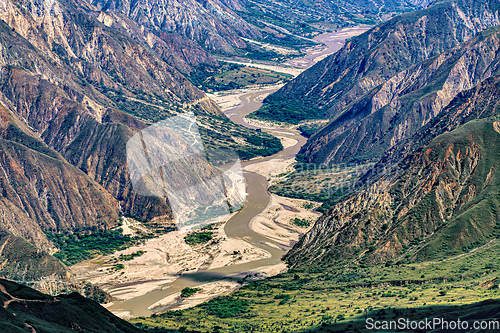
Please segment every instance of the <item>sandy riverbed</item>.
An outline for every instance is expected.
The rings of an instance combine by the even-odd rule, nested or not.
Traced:
[[[255,278],[274,275],[286,269],[286,264],[278,260],[271,265],[263,265],[258,262],[270,257],[270,253],[243,238],[228,238],[224,231],[226,222],[222,221],[213,229],[213,240],[209,243],[192,247],[184,242],[184,234],[173,232],[120,252],[81,263],[72,267],[73,274],[80,280],[86,280],[100,286],[115,298],[115,304],[108,304],[108,308],[120,317],[127,318],[137,315],[136,310],[145,313],[170,308],[183,308],[193,306],[213,297],[227,293],[239,287],[238,281],[223,280],[201,283],[192,282],[191,286],[203,289],[193,296],[179,302],[179,286],[171,287],[179,280],[179,274],[216,269],[220,267],[237,267],[231,275],[238,276],[245,276],[250,272]],[[251,128],[260,128],[280,138],[285,150],[274,157],[263,158],[261,162],[247,163],[245,170],[255,172],[265,177],[269,181],[279,178],[279,174],[290,171],[294,162],[295,146],[299,147],[304,141],[303,137],[297,140],[297,131],[290,128],[279,129],[273,124],[255,122],[244,118],[249,113],[256,110],[259,106],[260,101],[270,93],[279,89],[281,85],[274,86],[255,87],[210,95],[227,115],[237,122]],[[295,226],[291,221],[296,218],[314,221],[320,215],[304,208],[305,201],[280,197],[272,195],[265,209],[251,219],[247,227],[253,232],[265,237],[268,250],[274,252],[269,246],[281,246],[280,251],[287,249],[308,229]],[[310,58],[296,68],[287,68],[271,66],[273,70],[298,75],[307,67],[327,55],[328,50],[319,49],[310,51]],[[351,32],[343,31],[343,35],[323,36],[330,42],[335,43],[350,36]],[[118,259],[121,254],[130,254],[138,251],[145,251],[142,255],[131,260],[126,261]],[[131,233],[142,226],[133,221],[127,221],[126,232]],[[247,267],[241,263],[256,263]],[[165,290],[158,298],[158,290]],[[259,64],[251,64],[257,67],[267,66]],[[172,287],[172,293],[167,292]]]
[[[222,267],[238,263],[238,264],[268,258],[269,253],[248,243],[243,240],[227,238],[224,231],[224,223],[214,224],[213,239],[209,243],[193,246],[187,244],[184,240],[185,234],[177,231],[171,232],[161,237],[149,240],[144,243],[110,255],[104,256],[78,264],[72,267],[72,272],[81,280],[85,280],[101,286],[117,300],[125,300],[133,298],[159,288],[166,284],[175,280],[179,274],[196,271],[201,269]],[[120,260],[120,255],[131,254],[138,251],[146,252],[140,256],[128,261]],[[121,269],[115,268],[119,263],[125,267]]]
[[[274,91],[280,89],[284,84],[274,84],[276,85],[254,86],[246,88],[227,91],[218,92],[209,94],[207,92],[207,96],[215,102],[216,102],[223,112],[233,109],[238,106],[242,104],[242,97],[249,94],[249,93],[261,91]],[[264,99],[268,94],[264,94],[260,99]]]
[[[284,246],[290,247],[298,241],[300,236],[308,231],[312,227],[314,223],[321,215],[303,207],[310,202],[305,200],[293,199],[282,197],[272,194],[270,203],[265,211],[255,217],[250,224],[250,228],[256,232],[267,236],[267,237]],[[303,219],[310,221],[309,227],[298,227],[291,222],[296,218]],[[313,204],[315,208],[320,204]]]

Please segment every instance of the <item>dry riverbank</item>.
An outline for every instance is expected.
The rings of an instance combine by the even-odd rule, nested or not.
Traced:
[[[247,182],[247,203],[243,210],[213,226],[213,238],[209,243],[193,246],[186,244],[183,234],[176,231],[122,251],[78,264],[71,269],[78,279],[88,281],[100,286],[114,297],[114,302],[107,305],[108,309],[123,318],[145,315],[158,311],[196,305],[210,298],[230,292],[240,285],[241,279],[250,275],[254,278],[261,278],[274,275],[287,268],[280,258],[307,229],[294,226],[289,222],[294,218],[311,219],[318,216],[309,210],[304,209],[302,202],[267,195],[268,200],[261,193],[266,193],[269,182],[265,179],[270,179],[289,168],[294,161],[294,156],[305,140],[294,130],[271,128],[272,134],[280,138],[285,149],[279,153],[269,157],[256,159],[242,163],[244,170],[253,172],[245,175]],[[235,92],[234,96],[229,96],[225,110],[235,110],[230,107],[239,104],[236,108],[242,116],[253,110],[271,90],[250,89]],[[212,274],[220,274],[219,281],[196,281],[188,277],[195,272],[206,272]],[[186,299],[178,299],[182,288],[195,286],[203,290]],[[126,231],[131,232],[129,227],[140,228],[140,223],[128,219],[126,225]],[[121,260],[120,256],[124,257],[140,251],[144,253],[130,260]],[[263,180],[261,186],[256,185]],[[228,237],[227,230],[231,232]]]
[[[225,294],[239,287],[244,279],[275,275],[287,268],[280,259],[309,227],[296,225],[296,219],[313,222],[319,215],[311,211],[318,204],[270,195],[267,191],[270,181],[289,171],[297,153],[306,141],[295,128],[276,128],[273,124],[249,123],[245,117],[260,107],[264,98],[282,86],[265,86],[209,95],[221,106],[225,114],[234,122],[247,127],[264,131],[280,138],[285,149],[272,156],[254,159],[242,163],[247,184],[247,199],[245,207],[214,227],[212,240],[206,244],[191,246],[184,241],[184,234],[173,232],[120,252],[81,263],[72,267],[73,274],[80,280],[86,280],[100,286],[114,297],[114,303],[106,305],[108,309],[122,318],[150,315],[155,312],[192,306],[216,296]],[[179,299],[180,293],[184,287],[196,287],[202,290],[189,298]],[[128,221],[124,229],[129,233],[142,227],[138,222]],[[313,49],[311,64],[323,55]],[[142,254],[129,260],[119,258],[138,252]],[[348,37],[339,34],[330,40],[342,40]],[[294,73],[299,74],[304,69],[294,69]]]

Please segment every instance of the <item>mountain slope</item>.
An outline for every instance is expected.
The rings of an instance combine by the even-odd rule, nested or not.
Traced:
[[[283,56],[280,51],[276,52],[257,46],[254,41],[284,46],[299,51],[301,47],[314,45],[314,42],[303,38],[312,38],[320,31],[324,31],[328,25],[346,26],[364,23],[371,24],[386,20],[398,13],[412,10],[427,5],[427,0],[406,1],[384,0],[350,2],[343,0],[309,2],[311,1],[225,0],[208,1],[188,0],[177,2],[161,0],[135,1],[125,0],[92,0],[92,4],[105,15],[130,19],[163,39],[162,34],[174,34],[195,42],[205,50],[213,54],[239,56],[260,59],[277,59]],[[323,22],[318,27],[317,22]]]
[[[0,3],[0,144],[2,148],[0,159],[0,181],[2,192],[0,198],[0,228],[24,238],[36,247],[52,252],[55,246],[47,239],[45,232],[54,233],[71,232],[77,229],[90,230],[94,227],[108,229],[117,225],[122,214],[145,220],[160,218],[158,222],[170,224],[172,216],[166,199],[138,195],[132,188],[127,164],[126,143],[136,133],[151,124],[186,111],[195,112],[203,125],[214,128],[202,138],[215,147],[223,147],[235,140],[242,143],[237,150],[246,158],[275,153],[282,148],[279,140],[267,134],[249,130],[230,122],[204,93],[195,87],[176,69],[161,58],[169,52],[179,53],[160,38],[153,38],[129,21],[112,23],[86,2],[69,0],[35,2],[20,0],[8,0]],[[180,62],[187,72],[192,64]],[[125,29],[126,23],[135,29]]]
[[[401,143],[387,154],[359,184],[358,191],[348,196],[332,208],[296,246],[287,256],[287,261],[295,266],[316,264],[322,266],[340,262],[377,263],[389,261],[420,261],[430,259],[440,259],[462,253],[484,244],[497,237],[500,223],[498,209],[500,202],[500,181],[498,168],[500,133],[498,113],[499,78],[495,76],[477,87],[460,95],[437,117],[406,142]]]
[[[295,123],[308,119],[327,118],[334,122],[301,151],[307,161],[319,163],[330,162],[335,163],[346,162],[347,153],[336,156],[331,155],[338,143],[332,143],[331,150],[325,147],[321,154],[315,154],[334,138],[341,142],[350,135],[348,131],[353,129],[349,122],[358,123],[377,110],[389,105],[392,100],[380,99],[370,106],[371,99],[380,97],[375,95],[383,84],[395,84],[390,89],[403,89],[407,86],[396,84],[406,81],[400,76],[405,69],[410,76],[410,67],[422,63],[474,38],[478,33],[490,27],[500,24],[499,11],[500,5],[495,1],[444,0],[437,2],[426,9],[401,15],[372,29],[348,42],[340,51],[317,64],[265,100],[264,106],[251,117]],[[440,110],[422,110],[424,123]],[[353,144],[345,144],[352,152],[363,138],[356,137]],[[370,127],[375,123],[366,118],[367,132],[379,130]],[[394,143],[389,138],[385,144],[391,147]],[[366,138],[370,146],[370,141],[377,138]],[[383,133],[376,135],[380,138],[386,129],[382,129]],[[366,157],[370,158],[373,152],[369,152]],[[387,147],[381,147],[382,152]],[[380,157],[378,152],[374,157]]]
[[[274,31],[275,35],[269,34],[265,35],[266,40],[280,41],[279,34],[292,34],[310,38],[314,37],[318,31],[322,31],[361,24],[374,24],[385,21],[398,14],[427,6],[429,1],[425,0],[408,1],[388,0],[361,1],[327,0],[310,1],[304,0],[295,1],[283,0],[274,1],[264,0],[256,0],[252,1],[224,1],[232,8],[243,18],[248,22],[262,29],[264,33]]]
[[[193,0],[185,0],[181,2],[174,2],[162,0],[134,1],[122,0],[93,0],[92,4],[96,5],[100,10],[118,12],[145,26],[150,29],[170,33],[177,33],[197,42],[208,50],[218,53],[233,54],[236,48],[243,48],[247,45],[241,37],[254,39],[262,38],[261,32],[242,19],[222,1],[213,1],[201,2]]]
[[[488,29],[472,40],[440,55],[401,72],[354,103],[311,138],[302,152],[302,157],[308,161],[327,164],[336,163],[361,162],[379,159],[382,154],[396,143],[409,137],[436,115],[460,92],[471,88],[498,72],[500,68],[498,53],[500,46],[499,28]]]
[[[498,11],[500,6],[496,1],[445,0],[440,1],[426,9],[401,15],[372,29],[348,42],[340,51],[328,57],[303,73],[276,93],[268,97],[265,102],[275,109],[281,106],[281,102],[295,101],[302,106],[312,105],[301,110],[297,109],[290,110],[297,112],[297,120],[325,116],[333,119],[348,105],[406,68],[435,56],[472,38],[480,31],[500,23]],[[309,114],[304,112],[311,110]]]
[[[4,305],[0,309],[0,327],[3,332],[45,332],[49,333],[82,331],[91,332],[142,332],[131,324],[117,317],[98,304],[76,293],[68,295],[60,295],[55,297],[43,294],[32,289],[3,279],[0,282],[0,297]]]
[[[409,138],[400,142],[386,152],[383,157],[372,170],[369,171],[359,182],[365,184],[377,180],[381,175],[375,171],[383,169],[382,165],[387,169],[394,165],[420,147],[428,143],[437,136],[453,130],[469,121],[491,117],[499,114],[500,106],[500,76],[492,76],[472,89],[460,93],[445,109]]]
[[[66,230],[81,227],[93,226],[108,227],[116,225],[119,217],[119,208],[115,199],[87,175],[77,168],[66,162],[63,157],[45,144],[22,122],[17,119],[13,114],[0,104],[0,115],[2,119],[0,126],[0,145],[1,149],[0,166],[3,175],[0,179],[1,189],[1,202],[3,218],[0,223],[0,227],[28,240],[43,249],[48,250],[55,249],[44,235],[44,230]]]

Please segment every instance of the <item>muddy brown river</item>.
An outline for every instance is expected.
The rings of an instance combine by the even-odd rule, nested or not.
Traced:
[[[245,171],[247,197],[245,205],[240,211],[227,221],[224,231],[229,238],[239,238],[270,253],[270,258],[254,261],[208,270],[199,271],[195,273],[185,273],[173,282],[164,286],[169,288],[153,291],[141,296],[124,301],[117,301],[107,309],[111,311],[131,311],[133,316],[150,316],[153,312],[147,308],[158,301],[187,287],[193,287],[206,283],[222,280],[232,280],[241,281],[241,277],[230,277],[236,275],[252,274],[257,268],[279,264],[282,257],[288,249],[283,247],[265,236],[251,230],[249,226],[250,222],[254,217],[263,212],[268,205],[271,197],[268,192],[268,182],[265,177],[257,173]],[[262,97],[276,90],[272,89],[249,93],[240,97],[242,104],[226,112],[227,116],[236,123],[255,129],[260,127],[248,124],[244,121],[244,117],[259,108],[261,104]],[[263,128],[262,130],[272,134],[277,131],[281,135],[298,141],[295,145],[285,149],[274,155],[242,162],[242,167],[264,162],[273,159],[284,159],[293,158],[305,143],[306,139],[300,135],[297,130]]]
[[[253,245],[270,253],[271,257],[264,259],[213,269],[184,274],[171,283],[164,285],[162,290],[155,290],[134,298],[123,301],[117,301],[107,309],[114,312],[130,311],[133,317],[142,316],[150,316],[153,312],[148,307],[166,297],[180,291],[186,287],[194,287],[206,283],[223,280],[230,280],[241,281],[241,276],[252,273],[265,266],[280,264],[282,257],[288,249],[268,238],[250,229],[249,224],[253,218],[263,212],[270,202],[270,195],[268,191],[268,182],[265,177],[257,173],[245,171],[247,196],[245,205],[240,211],[227,221],[225,228],[225,232],[228,237],[242,239]],[[277,89],[252,91],[240,96],[240,104],[224,113],[234,122],[252,129],[260,129],[272,135],[293,139],[297,141],[295,145],[287,148],[274,155],[242,162],[243,168],[253,164],[265,162],[274,159],[284,160],[294,158],[306,141],[297,130],[278,128],[259,127],[255,125],[249,124],[244,121],[244,117],[261,107],[262,99]],[[312,59],[337,51],[345,39],[361,33],[367,29],[359,29],[355,31],[350,30],[345,33],[324,34],[319,37],[325,40],[327,47],[321,50],[317,49],[310,51],[314,54],[308,54],[300,64],[300,58],[295,65],[310,66],[315,63]]]

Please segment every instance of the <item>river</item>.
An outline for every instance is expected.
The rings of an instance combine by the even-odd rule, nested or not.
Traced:
[[[242,273],[251,273],[262,267],[280,264],[282,257],[289,249],[267,237],[252,230],[249,225],[252,219],[264,211],[270,202],[269,185],[267,179],[258,173],[245,171],[247,196],[245,206],[227,221],[224,230],[228,238],[236,238],[241,239],[271,254],[269,258],[207,270],[184,274],[171,283],[164,285],[162,289],[158,289],[128,300],[115,302],[107,308],[115,313],[128,312],[133,316],[150,316],[153,312],[147,308],[159,300],[182,290],[186,287],[194,287],[205,283],[229,279],[240,281]],[[245,116],[260,108],[263,98],[278,89],[274,87],[267,89],[255,89],[238,95],[239,103],[236,107],[230,108],[224,112],[233,122],[254,129],[260,129],[272,135],[296,140],[295,144],[271,156],[258,158],[242,162],[242,168],[246,168],[257,163],[265,163],[271,160],[286,160],[294,158],[306,141],[296,129],[290,129],[263,127],[245,122]],[[310,67],[322,57],[338,50],[344,40],[362,32],[367,29],[349,29],[346,31],[320,35],[317,40],[327,41],[326,47],[310,49],[308,54],[301,60],[295,60],[295,66],[305,68]]]
[[[282,257],[289,249],[262,235],[249,228],[250,221],[267,207],[270,200],[270,196],[267,190],[269,185],[267,179],[262,175],[252,172],[244,171],[244,176],[246,180],[246,190],[247,194],[245,206],[227,221],[224,230],[228,238],[241,238],[247,242],[270,253],[270,258],[208,270],[184,274],[177,279],[165,289],[155,290],[141,296],[124,301],[117,301],[107,309],[115,312],[130,311],[135,316],[147,316],[153,313],[148,307],[158,301],[187,287],[194,287],[201,284],[225,279],[241,281],[241,277],[230,277],[242,273],[253,273],[257,268],[279,264]],[[281,151],[271,156],[254,159],[242,162],[242,168],[274,159],[288,159],[294,157],[307,140],[296,130],[286,129],[274,129],[263,127],[263,131],[296,140],[296,144]],[[251,92],[240,97],[242,103],[235,108],[226,112],[226,115],[236,123],[255,129],[260,127],[248,124],[244,121],[244,117],[261,106],[262,97],[277,90],[275,89]]]

